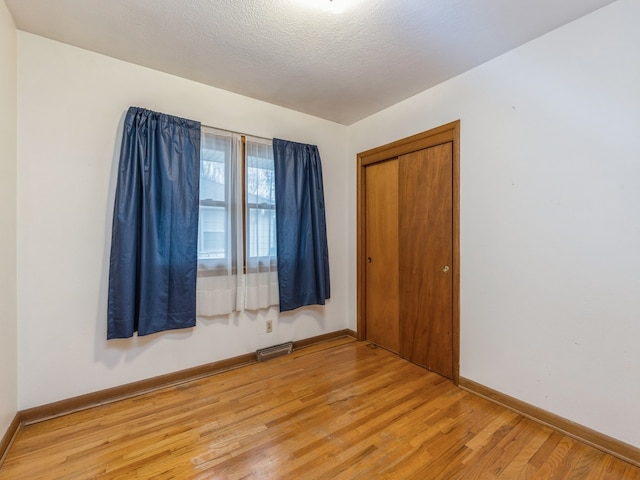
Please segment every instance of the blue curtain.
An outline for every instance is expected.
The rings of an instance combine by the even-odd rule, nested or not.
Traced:
[[[197,238],[199,197],[200,123],[131,106],[127,113],[124,125],[113,220],[108,299],[108,339],[131,337],[136,330],[140,336],[160,331],[194,326],[196,317]]]
[[[279,286],[280,311],[292,310],[302,306],[316,304],[323,305],[330,296],[330,284],[325,212],[321,162],[317,146],[297,143],[274,138],[273,142],[274,156],[278,278]]]

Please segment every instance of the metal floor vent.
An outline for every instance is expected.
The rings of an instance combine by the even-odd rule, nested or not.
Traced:
[[[256,351],[257,361],[264,361],[280,356],[291,354],[293,350],[293,342],[288,342],[286,343],[277,345],[258,350]]]

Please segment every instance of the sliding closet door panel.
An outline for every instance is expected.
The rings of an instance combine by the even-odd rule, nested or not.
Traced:
[[[365,187],[366,191],[365,222],[366,287],[365,291],[366,313],[366,339],[396,353],[399,351],[398,282],[398,163],[396,159],[373,164],[366,167]]]
[[[439,145],[399,157],[399,281],[400,339],[400,355],[404,358],[453,379],[453,277],[452,271],[453,251],[453,221],[452,142]]]

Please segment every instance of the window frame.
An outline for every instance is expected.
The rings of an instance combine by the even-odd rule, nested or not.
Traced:
[[[203,235],[200,223],[202,219],[201,212],[202,207],[221,207],[225,209],[225,226],[238,222],[237,214],[240,209],[240,215],[243,256],[242,273],[247,274],[249,260],[256,263],[258,267],[268,266],[272,269],[277,269],[277,253],[272,256],[250,256],[248,237],[248,213],[251,209],[275,212],[275,203],[248,203],[248,177],[247,173],[248,167],[247,139],[246,135],[208,127],[203,127],[213,132],[214,136],[218,132],[230,135],[232,145],[228,159],[225,151],[224,172],[224,200],[199,199],[198,253],[197,264],[198,276],[220,276],[229,274],[227,265],[231,264],[231,274],[235,275],[239,267],[237,260],[238,237],[240,233],[238,228],[231,228],[231,232],[226,235],[225,242],[231,245],[225,245],[225,256],[218,258],[207,258],[201,257],[200,241]],[[230,185],[232,162],[237,162],[238,176],[242,179],[234,188]],[[242,205],[238,206],[233,197],[237,195],[232,191],[239,186]],[[233,147],[233,143],[237,141],[236,135],[239,135],[239,156]],[[203,129],[200,133],[205,134]]]

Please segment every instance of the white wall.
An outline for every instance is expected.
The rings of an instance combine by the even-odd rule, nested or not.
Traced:
[[[461,122],[461,375],[611,436],[640,447],[640,187],[640,28],[640,1],[621,0],[451,80],[349,127],[350,158],[354,160],[356,153],[460,118]],[[350,327],[355,328],[355,159],[350,171]]]
[[[16,28],[3,0],[0,0],[0,410],[0,439],[15,416],[17,405],[17,342],[16,264],[16,133],[17,111],[16,99],[17,89],[17,61]]]
[[[23,409],[255,351],[265,346],[309,337],[346,328],[347,292],[346,222],[347,182],[345,171],[347,127],[28,34],[18,32],[18,242],[18,292],[19,409]],[[197,328],[123,340],[106,341],[106,302],[111,223],[122,119],[130,104],[201,121],[207,125],[267,137],[277,137],[318,145],[323,159],[331,270],[332,296],[326,307],[309,308],[278,316],[276,311],[213,320],[199,319]],[[265,318],[274,319],[274,333],[265,334]]]

